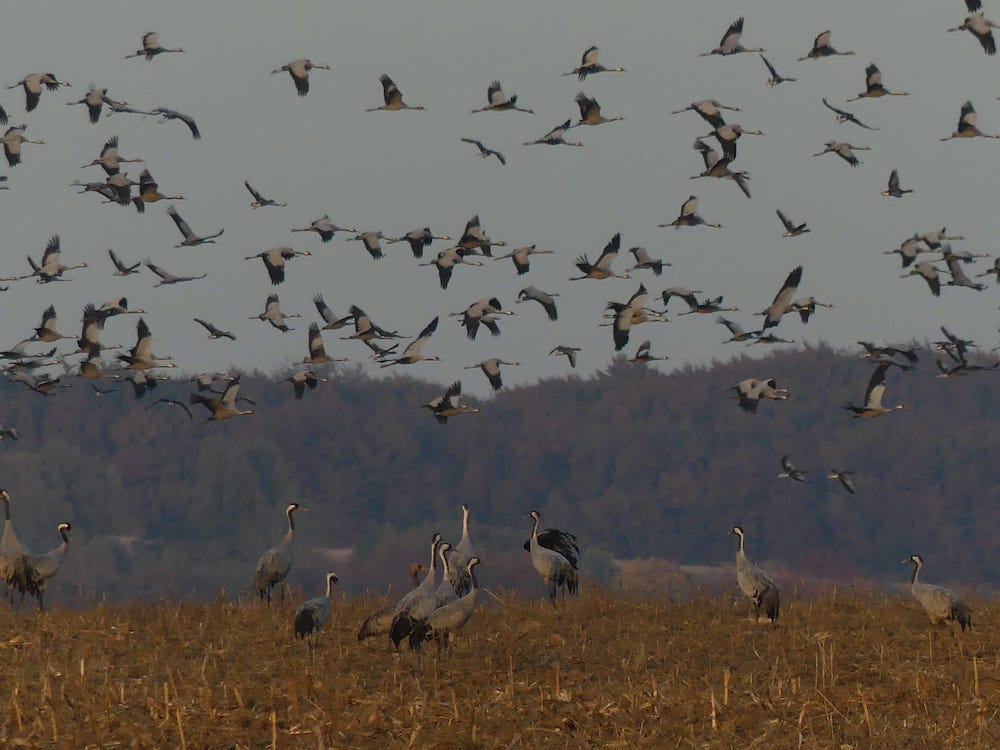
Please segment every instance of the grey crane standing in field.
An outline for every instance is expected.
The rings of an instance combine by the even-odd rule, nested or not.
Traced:
[[[827,476],[828,479],[836,479],[850,495],[856,494],[856,488],[853,480],[851,477],[856,473],[853,471],[834,468]]]
[[[81,167],[84,168],[97,165],[101,166],[108,176],[112,176],[119,173],[121,163],[140,163],[145,160],[138,158],[133,159],[122,157],[118,152],[118,136],[113,136],[105,142],[98,158],[93,160],[88,164]]]
[[[536,140],[524,143],[523,145],[534,145],[538,144],[557,145],[564,145],[580,147],[584,145],[580,142],[572,142],[566,141],[564,137],[566,132],[572,127],[571,120],[567,119],[565,122],[553,128],[540,138]]]
[[[827,30],[817,35],[814,40],[812,48],[804,57],[798,58],[798,62],[808,59],[817,59],[832,56],[848,56],[856,54],[852,51],[841,52],[830,46],[831,31]]]
[[[201,393],[192,393],[189,397],[189,403],[202,405],[210,412],[210,416],[202,424],[226,420],[237,416],[250,415],[254,414],[254,410],[239,410],[237,403],[240,383],[238,378],[233,380],[220,397],[212,396],[207,396]]]
[[[580,120],[572,126],[574,127],[585,125],[594,126],[611,122],[625,120],[623,116],[604,117],[601,110],[601,106],[595,98],[589,97],[583,92],[579,92],[576,96],[574,100],[577,104],[580,112]]]
[[[4,506],[4,526],[2,536],[0,536],[0,580],[6,585],[9,602],[13,607],[14,593],[15,589],[25,592],[27,585],[25,562],[33,553],[19,540],[15,531],[10,512],[10,496],[6,489],[0,489],[0,499]]]
[[[568,280],[595,279],[620,278],[627,279],[631,277],[627,274],[618,274],[613,272],[610,267],[617,257],[620,246],[620,233],[613,236],[604,248],[600,257],[594,263],[590,263],[586,255],[579,256],[575,262],[576,267],[582,272],[583,276],[572,277]]]
[[[154,286],[159,286],[170,285],[203,279],[207,277],[207,273],[191,276],[181,276],[175,275],[154,264],[147,258],[143,264],[161,280]]]
[[[529,550],[533,566],[542,578],[545,583],[550,601],[555,607],[557,595],[560,589],[572,594],[576,594],[578,590],[578,574],[575,567],[568,558],[556,550],[548,548],[540,544],[538,529],[540,521],[540,515],[538,511],[533,510],[529,515],[533,522],[532,532],[529,545]]]
[[[924,279],[930,289],[932,295],[936,297],[940,295],[940,288],[941,284],[939,275],[940,270],[928,261],[921,261],[916,263],[910,271],[899,278],[906,278],[910,276],[919,276]]]
[[[176,248],[185,247],[192,247],[208,243],[215,244],[215,240],[225,232],[224,228],[215,233],[203,237],[195,234],[185,220],[180,216],[175,207],[171,205],[167,207],[166,211],[184,237],[183,241],[175,246]]]
[[[280,301],[277,294],[272,294],[267,297],[264,312],[256,316],[250,316],[250,320],[256,319],[269,322],[275,328],[283,332],[287,332],[294,329],[289,328],[285,322],[286,318],[301,317],[301,314],[285,314],[280,309]]]
[[[500,80],[494,80],[489,86],[487,92],[488,102],[487,106],[477,109],[471,111],[471,113],[477,113],[489,111],[517,111],[534,114],[533,110],[522,108],[517,106],[517,95],[512,95],[509,97],[503,92]]]
[[[901,198],[905,194],[915,192],[911,189],[901,189],[898,173],[898,170],[893,169],[890,174],[886,190],[881,192],[881,195],[885,197],[894,197]]]
[[[941,586],[923,583],[918,580],[923,564],[922,556],[915,554],[902,561],[902,565],[913,563],[914,567],[910,585],[912,595],[920,604],[929,617],[932,623],[939,624],[948,621],[958,621],[963,632],[968,628],[972,628],[971,610],[967,604],[961,601],[951,589]]]
[[[294,515],[298,510],[308,510],[295,501],[287,505],[285,512],[288,527],[285,536],[279,544],[266,550],[259,559],[255,568],[254,583],[258,595],[261,601],[266,600],[270,606],[273,588],[284,583],[293,563],[293,544],[295,535]],[[282,587],[281,597],[283,602],[286,587]]]
[[[968,15],[960,26],[947,29],[950,32],[965,30],[969,31],[979,42],[987,55],[995,55],[996,51],[996,44],[991,30],[998,27],[995,23],[985,18],[983,12],[979,12]]]
[[[23,88],[26,98],[25,111],[32,112],[38,105],[43,88],[49,91],[56,91],[62,86],[72,86],[67,82],[58,80],[53,73],[41,73],[39,74],[30,74],[16,83],[5,87],[10,90],[19,86]]]
[[[14,167],[21,163],[22,144],[29,143],[41,145],[46,144],[42,139],[36,140],[29,139],[24,135],[27,125],[9,127],[0,138],[0,143],[2,143],[7,161],[10,167]]]
[[[439,361],[440,357],[436,355],[430,356],[426,356],[421,353],[421,348],[437,329],[438,319],[436,315],[435,318],[423,328],[417,338],[410,342],[404,350],[401,356],[382,362],[381,366],[382,368],[394,365],[404,365],[413,364],[423,361]]]
[[[435,607],[439,608],[458,598],[455,588],[452,583],[453,574],[452,573],[448,556],[453,550],[452,545],[446,541],[442,541],[438,548],[438,553],[442,566],[442,578],[434,594],[435,598]]]
[[[862,150],[866,151],[871,150],[868,146],[856,146],[846,142],[827,141],[824,145],[824,149],[820,152],[814,153],[813,157],[821,156],[827,153],[834,153],[850,165],[855,168],[862,163],[858,158],[854,152]]]
[[[309,355],[302,360],[302,364],[319,365],[341,361],[348,361],[344,358],[333,358],[326,354],[321,332],[319,326],[316,322],[312,322],[308,329],[308,347]]]
[[[788,454],[784,454],[781,459],[782,472],[777,475],[778,478],[788,478],[801,483],[809,482],[810,481],[806,475],[812,472],[808,470],[801,470],[796,468],[792,463]]]
[[[316,64],[306,58],[302,58],[291,61],[277,69],[271,71],[272,75],[284,72],[288,72],[294,83],[299,96],[304,97],[309,93],[310,83],[309,72],[314,69],[330,70],[330,65]]]
[[[88,108],[89,119],[91,123],[95,124],[100,121],[100,117],[104,104],[123,106],[127,105],[127,102],[119,102],[107,96],[108,88],[101,88],[91,85],[84,97],[79,100],[65,103],[69,106],[80,104],[84,105]]]
[[[783,76],[779,73],[763,54],[761,52],[760,57],[764,63],[769,72],[770,76],[768,80],[768,85],[772,88],[785,82],[794,82],[798,79]]]
[[[44,610],[44,593],[49,581],[58,573],[62,559],[68,549],[71,524],[67,522],[63,522],[58,525],[58,531],[63,541],[56,547],[42,554],[28,556],[25,561],[26,590],[37,597],[39,610]]]
[[[744,547],[745,532],[741,526],[734,526],[731,532],[738,537],[738,545],[736,555],[737,582],[741,590],[750,600],[755,609],[755,622],[759,621],[762,607],[766,616],[772,624],[778,619],[780,607],[780,596],[773,578],[756,565],[746,558]]]
[[[245,256],[245,260],[260,258],[263,262],[273,285],[278,285],[284,282],[286,261],[298,256],[312,256],[311,252],[304,250],[295,250],[286,246],[278,246],[251,256]]]
[[[549,356],[565,356],[572,368],[576,367],[578,353],[583,349],[578,347],[574,347],[563,345],[559,345],[550,350]]]
[[[568,76],[576,75],[580,81],[584,81],[587,76],[602,72],[624,72],[627,70],[623,67],[616,67],[610,68],[606,67],[599,62],[599,48],[596,46],[592,46],[585,50],[582,56],[580,65],[572,71],[561,75]]]
[[[664,266],[671,266],[672,264],[659,259],[651,259],[646,248],[637,246],[629,249],[629,252],[632,253],[636,262],[635,265],[627,270],[631,271],[643,269],[648,269],[653,271],[654,275],[660,276]]]
[[[752,52],[761,52],[766,51],[762,48],[745,48],[741,42],[741,36],[744,25],[744,18],[740,17],[728,27],[718,46],[709,52],[701,53],[700,56],[708,56],[715,55],[726,56],[734,54]]]
[[[866,78],[866,91],[859,94],[855,97],[846,101],[856,101],[863,98],[879,98],[885,96],[909,96],[908,92],[902,91],[896,92],[886,89],[882,83],[882,77],[879,68],[873,64],[869,64],[865,70]]]
[[[411,649],[419,650],[421,642],[429,640],[437,640],[439,653],[443,647],[447,651],[450,647],[450,635],[462,629],[471,618],[477,602],[479,586],[475,573],[475,568],[480,562],[480,558],[472,555],[464,565],[462,572],[469,581],[468,592],[431,612],[425,619],[414,622],[409,637],[409,642]]]
[[[891,413],[896,410],[900,410],[906,408],[902,403],[891,407],[882,406],[882,400],[885,390],[885,382],[886,372],[890,365],[884,362],[880,362],[875,369],[866,388],[863,406],[845,404],[844,408],[854,412],[854,418],[871,418]]]
[[[850,122],[868,130],[880,130],[880,127],[873,127],[866,124],[853,114],[847,111],[834,106],[824,97],[822,101],[825,107],[834,112],[838,123]]]
[[[301,400],[307,387],[311,390],[315,390],[320,382],[329,382],[329,378],[320,377],[311,370],[297,371],[283,381],[292,383],[294,393],[296,400]]]
[[[964,103],[961,108],[956,130],[950,136],[939,139],[945,141],[956,139],[980,137],[994,139],[1000,138],[1000,134],[987,134],[982,132],[978,127],[976,123],[977,118],[975,109],[970,99]]]
[[[202,326],[208,333],[208,339],[213,340],[223,338],[228,338],[235,341],[236,339],[235,335],[230,332],[222,330],[210,322],[197,318],[193,318],[193,321]]]
[[[740,408],[750,413],[756,413],[759,400],[763,398],[774,400],[786,400],[790,398],[790,390],[786,388],[778,388],[775,379],[761,380],[748,377],[729,389],[735,391]]]
[[[383,110],[387,111],[410,110],[419,110],[423,111],[426,108],[422,106],[413,106],[406,104],[403,100],[401,92],[391,78],[387,74],[382,74],[379,79],[383,89],[383,94],[384,104],[380,106],[366,109],[366,111],[374,111]]]
[[[254,200],[249,206],[254,209],[267,206],[271,206],[282,207],[287,206],[287,203],[279,203],[274,200],[265,197],[245,180],[244,185],[248,191],[252,196]]]
[[[806,223],[804,222],[798,224],[789,219],[782,211],[776,209],[776,214],[781,222],[785,230],[781,237],[795,237],[800,236],[805,233],[811,232]]]
[[[501,260],[511,258],[518,275],[526,274],[530,269],[530,256],[544,254],[554,254],[554,250],[538,250],[536,245],[517,247],[511,252],[502,256],[495,257],[494,260]]]
[[[670,227],[677,229],[684,226],[688,227],[702,225],[720,229],[722,225],[718,223],[706,222],[698,213],[698,200],[697,196],[691,195],[682,205],[678,217],[671,222],[666,224],[658,224],[657,226],[661,228]]]
[[[316,294],[313,298],[314,305],[325,323],[323,327],[324,330],[336,330],[344,327],[355,319],[353,314],[341,318],[335,315],[330,307],[326,304],[322,294]]]
[[[459,139],[463,142],[469,143],[477,147],[478,154],[481,158],[486,159],[491,156],[495,156],[502,165],[506,165],[506,159],[502,153],[494,149],[489,148],[479,140],[465,137]]]
[[[157,55],[165,53],[184,53],[185,50],[178,48],[167,48],[162,46],[157,32],[148,32],[143,34],[141,43],[142,47],[133,54],[126,55],[124,59],[143,57],[148,61],[152,61]]]
[[[721,155],[702,140],[698,139],[694,144],[693,148],[701,153],[705,167],[701,173],[690,177],[690,179],[698,179],[704,177],[713,177],[721,179],[729,179],[735,182],[747,198],[751,198],[751,194],[747,183],[750,179],[750,175],[745,171],[734,171],[729,168],[731,160]]]
[[[443,425],[447,423],[448,418],[464,414],[480,413],[480,408],[475,408],[460,402],[461,392],[461,382],[457,381],[448,387],[444,394],[433,399],[429,402],[420,406],[429,409],[439,424]]]
[[[334,238],[335,232],[355,232],[359,231],[353,227],[341,227],[333,223],[325,213],[322,217],[311,222],[310,226],[302,228],[293,228],[289,231],[296,232],[313,232],[319,235],[322,243],[328,243]]]
[[[325,595],[307,600],[298,607],[293,618],[293,625],[296,637],[307,640],[310,652],[316,648],[319,632],[330,618],[332,611],[333,586],[338,582],[339,578],[335,572],[328,572],[325,577],[326,589]]]
[[[448,235],[440,236],[433,235],[429,227],[422,227],[410,231],[400,237],[392,239],[388,239],[386,244],[393,244],[406,241],[409,244],[414,258],[421,259],[425,248],[430,246],[434,240],[448,240],[452,239]]]
[[[508,361],[498,358],[490,358],[473,365],[467,366],[463,369],[480,369],[487,377],[493,390],[500,391],[503,387],[501,372],[501,365],[512,366],[517,366],[522,363],[515,361]]]
[[[389,629],[390,639],[395,647],[399,646],[403,639],[409,636],[413,628],[414,623],[429,616],[436,607],[437,567],[437,549],[441,542],[441,537],[440,533],[435,533],[432,539],[432,545],[430,563],[426,577],[418,586],[406,594],[394,607],[392,620]]]
[[[361,641],[369,637],[388,634],[395,616],[397,607],[402,606],[409,598],[417,596],[418,590],[425,592],[429,590],[433,592],[436,575],[434,571],[437,546],[441,539],[441,535],[435,531],[431,541],[431,559],[426,577],[420,582],[415,584],[412,589],[399,600],[390,604],[367,617],[362,623],[357,634],[357,640]],[[415,575],[415,569],[418,573],[421,566],[412,566],[410,575]]]
[[[471,512],[468,504],[464,502],[461,506],[462,516],[462,534],[459,542],[454,548],[448,572],[447,579],[459,597],[463,596],[468,593],[472,582],[467,570],[468,563],[475,554],[471,538],[469,525]]]

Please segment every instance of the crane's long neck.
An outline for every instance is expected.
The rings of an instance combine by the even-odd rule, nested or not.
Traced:
[[[539,519],[536,515],[533,519],[533,524],[532,535],[531,540],[533,545],[538,545],[538,531]]]
[[[294,539],[295,530],[293,514],[295,509],[288,509],[286,512],[288,523],[288,529],[284,538],[284,544],[286,547],[290,547]]]
[[[478,591],[478,583],[475,572],[476,565],[471,565],[468,569],[471,581],[471,587],[470,591]]]
[[[56,550],[59,557],[63,556],[67,550],[69,545],[69,537],[67,531],[64,529],[60,529],[60,534],[62,538],[62,542]]]
[[[332,598],[333,590],[333,585],[335,580],[333,576],[327,576],[326,598],[328,599]]]
[[[439,549],[439,554],[441,561],[445,580],[450,576],[450,565],[447,556],[447,552],[450,548],[442,545]]]
[[[736,558],[738,564],[746,562],[746,558],[744,548],[744,538],[743,534],[738,534],[738,546],[736,554]]]
[[[919,562],[914,561],[914,569],[911,578],[911,587],[919,583],[919,574],[921,566]]]
[[[432,543],[428,576],[432,579],[436,576],[436,553],[439,540],[435,539]]]
[[[469,520],[470,514],[467,507],[463,506],[463,527],[461,543],[466,543],[470,540],[469,525]]]
[[[10,511],[10,502],[8,497],[5,494],[1,496],[4,507],[5,524],[9,526],[12,522]]]

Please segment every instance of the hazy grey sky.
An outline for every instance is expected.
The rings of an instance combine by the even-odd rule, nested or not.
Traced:
[[[436,314],[443,318],[425,353],[442,355],[444,362],[396,369],[445,383],[462,377],[468,392],[487,393],[481,374],[460,369],[490,355],[520,360],[525,366],[504,371],[509,385],[569,371],[564,359],[545,356],[557,343],[582,347],[579,375],[607,365],[612,355],[611,331],[598,327],[606,301],[627,299],[642,280],[653,295],[672,284],[697,288],[742,310],[730,315],[749,330],[793,266],[805,266],[799,293],[836,304],[804,326],[790,318],[776,331],[785,338],[847,346],[859,339],[894,341],[935,337],[941,323],[989,348],[997,343],[999,291],[945,288],[936,300],[918,278],[901,280],[898,257],[881,255],[911,234],[946,227],[966,236],[955,248],[996,253],[995,169],[1000,142],[982,139],[944,143],[965,100],[973,100],[984,132],[1000,132],[998,59],[988,58],[970,33],[945,33],[965,17],[961,0],[912,2],[630,3],[281,3],[223,1],[160,4],[110,1],[59,7],[55,24],[52,4],[21,4],[8,17],[0,61],[7,85],[32,72],[51,71],[74,87],[44,94],[36,112],[25,114],[21,90],[0,90],[0,106],[47,146],[25,145],[23,164],[8,170],[10,190],[0,192],[4,247],[0,277],[27,273],[26,253],[38,257],[52,233],[61,235],[65,263],[89,262],[66,283],[17,282],[1,296],[4,347],[28,336],[46,305],[56,304],[61,332],[77,334],[81,306],[122,295],[147,311],[157,353],[169,353],[188,372],[233,367],[270,369],[304,356],[312,296],[320,291],[339,315],[357,303],[383,325],[413,335]],[[509,261],[456,270],[448,291],[440,290],[435,269],[417,267],[406,244],[392,245],[376,263],[359,243],[288,232],[326,213],[337,223],[396,236],[421,225],[455,237],[474,213],[493,239],[557,251],[534,259],[530,275],[517,277]],[[68,188],[71,180],[103,180],[99,167],[79,170],[115,134],[124,156],[142,156],[164,193],[185,195],[175,206],[198,233],[226,230],[218,245],[173,249],[180,237],[160,202],[141,215]],[[695,113],[667,114],[709,96],[744,110],[726,118],[767,134],[741,139],[736,167],[751,172],[751,201],[727,180],[690,180],[703,166],[691,143],[710,129]],[[675,364],[701,363],[743,352],[709,316],[671,316],[672,322],[634,328],[628,354],[646,337]],[[623,235],[619,272],[632,264],[625,248],[640,245],[674,265],[658,278],[644,270],[629,280],[568,282],[577,254],[595,258],[616,231]],[[166,105],[194,116],[205,137],[195,142],[182,124],[117,113],[91,126],[84,108],[64,105],[83,96],[90,81],[140,109]],[[624,115],[626,121],[570,131],[586,147],[522,146],[578,112],[572,98],[581,89],[599,100],[606,115]],[[765,47],[773,65],[798,81],[770,90],[758,55],[700,58],[739,15],[745,15],[744,45]],[[500,320],[503,336],[469,342],[451,313],[494,294],[518,315]],[[912,94],[845,105],[879,132],[836,123],[820,97],[839,104],[863,90],[866,64],[880,65],[886,85]],[[115,279],[105,251],[110,246],[132,263],[147,257],[175,274],[209,273],[206,280],[155,289],[151,273]],[[242,258],[284,243],[315,254],[289,263],[286,284],[272,288],[261,262]],[[486,88],[495,78],[537,114],[468,112],[486,103]],[[310,96],[299,98],[289,77],[268,72],[299,56],[333,67],[313,72]],[[700,214],[726,228],[659,229],[692,192],[701,198]],[[279,292],[284,310],[306,315],[285,335],[254,319],[272,290]],[[512,304],[517,291],[528,284],[559,293],[560,321],[550,324],[539,306]],[[382,103],[379,76],[384,71],[423,112],[364,112]],[[602,62],[629,72],[564,78],[590,44],[600,45]],[[125,61],[148,29],[187,53]],[[810,158],[830,138],[870,147],[855,170],[833,155]],[[823,29],[833,30],[833,46],[857,55],[796,63]],[[325,333],[328,352],[368,363],[367,348]],[[781,239],[776,207],[813,228],[804,238]],[[110,320],[104,341],[132,345],[135,319]],[[508,165],[480,160],[461,136],[475,137],[506,154]],[[899,201],[879,196],[893,167],[915,193]],[[251,211],[243,180],[289,206]],[[238,341],[209,341],[191,318],[196,315],[236,333]]]

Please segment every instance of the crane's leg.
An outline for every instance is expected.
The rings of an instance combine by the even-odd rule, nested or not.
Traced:
[[[553,606],[557,605],[556,604],[557,592],[557,582],[555,578],[551,578],[547,580],[548,595]]]

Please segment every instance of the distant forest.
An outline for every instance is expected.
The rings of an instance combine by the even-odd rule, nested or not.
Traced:
[[[255,415],[201,427],[177,407],[149,404],[159,396],[187,400],[192,384],[170,380],[139,401],[126,383],[101,398],[81,379],[51,398],[38,397],[19,383],[0,384],[4,425],[17,427],[21,440],[0,442],[0,484],[11,492],[14,521],[22,541],[38,551],[57,546],[56,523],[73,522],[72,544],[47,602],[108,596],[111,600],[169,595],[200,598],[247,593],[257,556],[285,534],[284,506],[295,499],[311,510],[298,515],[296,553],[290,583],[318,593],[325,569],[337,570],[347,591],[405,586],[410,561],[426,562],[434,529],[457,541],[463,501],[472,507],[472,538],[486,562],[480,576],[492,586],[541,590],[522,543],[529,533],[528,511],[539,509],[544,523],[577,533],[591,577],[610,582],[614,559],[660,558],[692,565],[727,563],[734,554],[733,523],[745,526],[749,555],[804,577],[905,581],[908,571],[899,561],[917,551],[925,557],[927,579],[989,589],[1000,584],[996,563],[1000,442],[1000,374],[989,371],[941,381],[926,351],[916,372],[889,369],[885,402],[908,407],[877,419],[852,419],[842,404],[860,401],[873,367],[856,355],[821,346],[663,372],[617,360],[595,376],[548,379],[475,403],[483,412],[438,423],[419,405],[440,394],[444,386],[407,377],[374,380],[355,369],[334,370],[332,380],[296,402],[290,387],[259,374],[244,374],[241,393],[256,399]],[[746,377],[774,378],[793,395],[789,401],[762,401],[757,415],[742,412],[726,390]],[[784,453],[811,475],[809,484],[777,478]],[[834,467],[854,470],[858,494],[849,495],[825,474]]]

